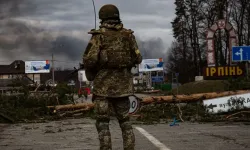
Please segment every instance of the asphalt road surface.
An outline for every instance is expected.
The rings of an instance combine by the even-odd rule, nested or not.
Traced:
[[[234,123],[230,124],[222,123],[210,123],[206,124],[190,123],[180,123],[179,126],[169,126],[169,124],[145,125],[133,124],[136,140],[136,150],[250,150],[250,126],[243,123]],[[95,121],[91,119],[69,119],[67,120],[44,123],[18,124],[8,125],[0,124],[0,150],[76,150],[98,150],[99,146],[98,136],[94,124]],[[123,150],[121,132],[119,129],[119,125],[115,119],[112,119],[110,123],[110,128],[112,136],[113,150]]]

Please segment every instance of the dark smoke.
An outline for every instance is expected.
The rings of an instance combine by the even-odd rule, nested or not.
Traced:
[[[11,60],[16,59],[18,55],[19,59],[23,59],[20,56],[24,56],[25,54],[34,53],[39,48],[47,48],[52,44],[49,44],[47,39],[45,39],[49,36],[45,34],[39,37],[37,36],[38,34],[43,32],[43,29],[33,28],[35,27],[29,27],[25,24],[22,22],[16,20],[15,18],[21,17],[30,12],[34,11],[35,8],[31,0],[0,0],[0,49],[3,55],[7,58]],[[42,37],[42,39],[38,38]]]
[[[79,59],[79,54],[83,49],[86,44],[87,43],[72,37],[66,36],[57,37],[54,42],[52,36],[49,32],[47,32],[43,29],[28,26],[24,23],[14,19],[16,18],[24,16],[35,11],[35,5],[29,0],[1,0],[0,3],[0,49],[2,54],[8,59],[12,61],[15,59],[24,59],[25,55],[45,56],[45,57],[51,54],[52,50],[56,53],[66,55],[69,59],[74,60]],[[58,45],[63,45],[63,47],[58,47]],[[56,45],[53,43],[57,43]]]
[[[0,19],[1,21],[7,18],[18,16],[20,14],[19,7],[23,0],[1,0],[0,3]]]
[[[22,17],[28,14],[33,14],[37,10],[36,2],[32,0],[0,0],[0,55],[6,60],[12,61],[16,59],[20,59],[24,60],[28,58],[27,56],[36,56],[40,59],[50,59],[52,51],[58,56],[67,56],[68,60],[65,61],[80,61],[83,53],[88,43],[88,39],[79,39],[69,35],[60,35],[55,38],[50,32],[38,27],[32,27],[19,20],[16,20],[16,18]],[[152,39],[147,41],[143,41],[139,39],[137,39],[140,50],[142,52],[143,58],[158,58],[164,56],[164,49],[162,40],[159,38],[157,39]]]
[[[53,42],[53,46],[52,48],[55,53],[65,55],[70,59],[73,60],[81,60],[82,55],[86,46],[87,46],[88,41],[80,40],[76,38],[68,36],[60,36]]]
[[[152,39],[145,41],[141,41],[140,39],[136,39],[138,40],[138,45],[142,54],[144,59],[149,59],[164,58],[165,55],[164,50],[165,52],[163,42],[160,38],[155,38],[157,39]]]

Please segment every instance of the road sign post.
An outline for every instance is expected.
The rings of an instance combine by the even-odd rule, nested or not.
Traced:
[[[245,62],[246,70],[246,77],[248,81],[249,72],[248,69],[248,61]]]
[[[232,47],[232,61],[235,62],[245,62],[246,66],[246,70],[247,78],[248,78],[249,71],[248,70],[248,61],[250,61],[250,46],[236,46]]]
[[[140,107],[140,102],[136,97],[132,96],[129,97],[130,103],[130,105],[129,114],[133,114],[137,112],[137,111]]]
[[[179,80],[178,82],[179,73],[175,73],[177,84],[177,96],[178,94],[179,88],[178,90],[179,86]]]

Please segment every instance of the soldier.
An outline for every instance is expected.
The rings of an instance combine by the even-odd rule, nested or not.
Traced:
[[[135,138],[128,114],[130,106],[129,96],[133,95],[133,75],[131,72],[132,67],[141,63],[142,59],[135,37],[132,30],[125,29],[120,19],[118,7],[110,4],[101,7],[99,11],[100,27],[98,30],[92,30],[88,33],[93,35],[92,36],[86,48],[83,58],[86,76],[90,81],[93,80],[93,100],[95,104],[95,111],[97,115],[96,122],[96,127],[99,135],[100,147],[101,150],[112,150],[111,135],[109,130],[110,112],[112,106],[119,123],[122,133],[124,150],[134,150],[135,142]]]

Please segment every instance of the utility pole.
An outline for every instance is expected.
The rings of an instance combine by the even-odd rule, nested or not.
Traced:
[[[54,76],[54,56],[52,51],[52,81],[53,87],[55,85]]]
[[[178,92],[179,88],[178,90],[179,86],[179,80],[178,82],[179,73],[175,73],[175,75],[172,71],[172,87],[174,83],[174,79],[177,83],[177,94],[178,96]]]

